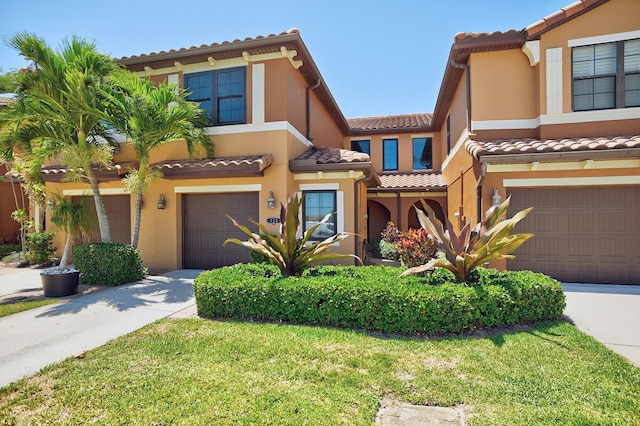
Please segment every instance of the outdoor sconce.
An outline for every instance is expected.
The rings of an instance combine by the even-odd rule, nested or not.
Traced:
[[[166,202],[165,198],[163,194],[160,194],[157,204],[157,208],[160,210],[164,210],[166,206]]]
[[[501,203],[501,197],[498,192],[497,188],[494,188],[494,192],[491,198],[492,202],[492,207],[499,207]]]
[[[47,202],[46,203],[46,210],[48,211],[52,211],[54,209],[55,203],[52,198],[49,198]]]
[[[273,191],[270,191],[270,194],[268,200],[267,199],[269,209],[274,209],[276,204],[276,200]]]

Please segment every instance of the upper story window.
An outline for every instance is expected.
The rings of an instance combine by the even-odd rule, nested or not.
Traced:
[[[574,47],[572,51],[573,103],[573,111],[581,111],[631,107],[640,106],[640,39],[634,39],[586,46]]]
[[[432,157],[432,138],[422,137],[418,138],[413,138],[413,170],[424,170],[433,168]]]
[[[368,140],[353,140],[355,141],[351,141],[351,150],[363,153],[370,155],[370,141]]]
[[[398,171],[398,139],[383,139],[383,171]]]
[[[209,113],[211,124],[216,125],[246,123],[246,67],[233,68],[186,74],[184,78],[185,89],[190,93],[187,100],[199,103],[201,108]]]
[[[330,190],[318,190],[316,191],[304,191],[303,216],[304,232],[321,222],[323,218],[330,214],[330,218],[315,230],[310,239],[313,240],[322,240],[331,237],[337,233],[337,210],[336,191]]]

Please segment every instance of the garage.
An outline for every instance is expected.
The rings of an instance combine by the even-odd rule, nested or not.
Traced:
[[[131,195],[103,195],[102,199],[108,218],[112,242],[127,244],[131,244]],[[95,204],[93,196],[85,196],[85,201],[86,205],[92,212],[95,217],[96,228],[94,233],[86,242],[97,242],[101,241],[100,234],[97,223],[97,216],[95,210]],[[71,200],[78,202],[82,197],[74,196]]]
[[[257,232],[257,227],[246,220],[250,217],[257,220],[259,216],[259,194],[255,192],[243,193],[197,194],[183,194],[183,268],[190,269],[210,269],[249,261],[249,250],[234,244],[224,245],[224,241],[229,238],[247,239],[246,235],[235,227],[225,214],[228,214],[243,225],[248,226],[253,230]]]
[[[508,189],[507,193],[512,196],[508,217],[519,211],[533,205],[534,210],[516,226],[516,232],[534,233],[533,237],[515,252],[516,259],[507,262],[507,268],[514,270],[528,269],[544,273],[564,282],[627,284],[640,284],[640,187],[623,187],[533,188]]]

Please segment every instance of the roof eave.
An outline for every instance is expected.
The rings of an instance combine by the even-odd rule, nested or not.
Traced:
[[[568,152],[525,153],[515,154],[481,154],[477,156],[478,162],[483,163],[499,164],[502,163],[520,163],[549,162],[561,160],[570,161],[584,161],[592,159],[619,159],[640,158],[640,148],[623,148],[621,149],[609,149],[587,150]]]

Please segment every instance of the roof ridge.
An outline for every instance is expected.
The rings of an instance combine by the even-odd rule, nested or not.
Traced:
[[[225,40],[221,42],[214,42],[210,44],[206,44],[204,43],[198,46],[194,45],[187,47],[182,47],[177,49],[161,50],[157,52],[153,51],[148,53],[143,53],[136,55],[124,56],[118,59],[121,60],[127,60],[139,58],[143,58],[158,55],[181,52],[203,48],[208,48],[232,44],[236,43],[254,41],[272,38],[294,34],[301,34],[297,27],[292,27],[287,30],[279,33],[271,33],[267,35],[259,35],[252,37],[246,37],[242,39]]]

